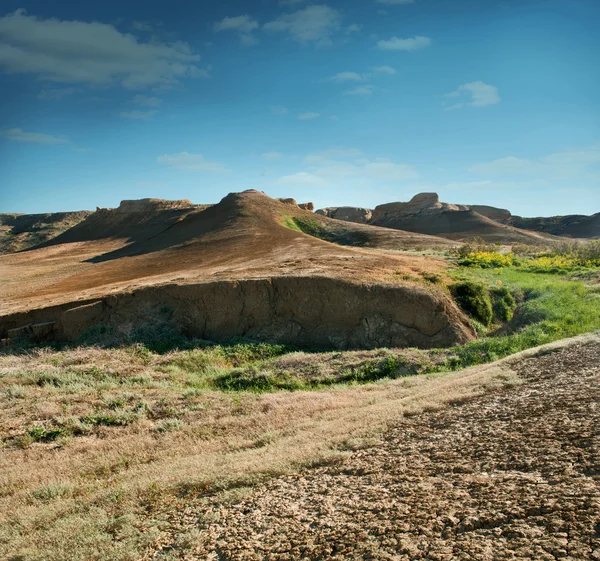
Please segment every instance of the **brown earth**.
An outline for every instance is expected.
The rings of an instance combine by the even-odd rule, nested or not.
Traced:
[[[255,190],[226,196],[219,204],[208,207],[189,206],[189,201],[171,203],[163,201],[124,202],[119,209],[100,209],[70,230],[32,251],[0,257],[0,279],[5,297],[0,304],[0,337],[42,334],[46,337],[71,339],[100,322],[123,324],[127,315],[131,323],[145,318],[152,307],[161,308],[168,301],[182,327],[192,334],[222,338],[238,335],[255,335],[288,341],[298,334],[301,341],[316,339],[310,332],[326,334],[323,344],[379,346],[394,341],[422,346],[454,344],[474,337],[467,320],[447,295],[437,288],[403,279],[426,273],[443,273],[447,265],[443,259],[404,254],[397,250],[428,246],[446,248],[453,244],[440,238],[357,225],[353,227],[299,208],[294,201],[279,202]],[[343,247],[298,230],[295,219],[322,235],[373,247]],[[337,293],[347,295],[348,301],[338,299]],[[350,306],[347,302],[361,302],[361,306]]]
[[[170,512],[168,524],[170,538],[163,538],[148,559],[202,559],[230,561],[287,560],[357,560],[370,559],[394,561],[425,559],[441,561],[467,560],[492,561],[525,559],[578,561],[600,559],[600,443],[597,436],[600,423],[600,345],[596,339],[524,354],[530,358],[504,359],[523,383],[470,399],[460,400],[438,410],[400,419],[379,444],[358,451],[343,462],[271,480],[246,498],[226,504],[219,500],[190,501],[185,510]]]
[[[93,211],[78,211],[74,212],[66,212],[28,215],[20,214],[0,214],[0,254],[17,252],[38,245],[51,239],[71,228],[90,215]]]

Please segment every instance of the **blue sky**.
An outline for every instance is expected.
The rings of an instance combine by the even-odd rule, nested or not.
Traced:
[[[386,202],[407,200],[420,191],[437,191],[446,202],[492,204],[526,216],[600,212],[600,74],[598,70],[600,4],[595,0],[335,0],[311,3],[305,0],[208,1],[62,2],[3,0],[0,16],[0,212],[45,212],[117,206],[122,198],[188,198],[197,203],[215,203],[229,192],[255,188],[270,195],[314,202],[318,207],[346,205],[370,207]]]

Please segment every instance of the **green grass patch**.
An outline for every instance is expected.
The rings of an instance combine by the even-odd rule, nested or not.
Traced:
[[[445,364],[440,368],[454,370],[474,365],[490,362],[520,351],[562,339],[600,330],[600,299],[595,289],[563,275],[533,272],[512,268],[491,270],[475,269],[460,271],[464,282],[475,282],[491,287],[491,293],[497,296],[495,305],[499,307],[499,314],[504,314],[508,323],[495,334],[452,349]],[[522,301],[516,305],[514,293],[519,294]]]

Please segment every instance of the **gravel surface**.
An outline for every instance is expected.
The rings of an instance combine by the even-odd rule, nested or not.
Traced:
[[[300,474],[275,479],[258,488],[251,496],[232,504],[213,503],[199,511],[191,507],[174,526],[184,533],[201,517],[207,522],[197,528],[197,541],[183,558],[215,560],[415,560],[419,559],[438,560],[600,560],[600,343],[578,345],[527,359],[512,367],[526,383],[437,411],[404,419],[376,446],[358,451],[340,465],[307,470]],[[170,550],[169,558],[178,557],[177,548]]]

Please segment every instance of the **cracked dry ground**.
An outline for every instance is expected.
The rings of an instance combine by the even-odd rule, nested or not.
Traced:
[[[198,528],[201,542],[189,559],[240,560],[280,559],[335,560],[371,559],[392,560],[502,560],[506,559],[565,560],[600,559],[600,345],[595,343],[559,350],[525,360],[512,367],[525,382],[521,385],[404,420],[386,435],[382,444],[356,452],[342,463],[276,479],[258,488],[250,497],[230,505],[210,504],[207,510],[212,523]],[[180,529],[199,517],[200,511],[189,508],[186,519],[179,520]]]

